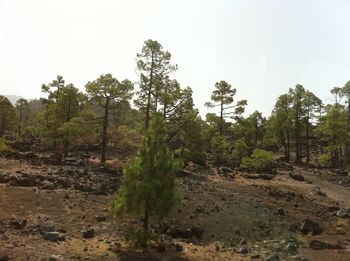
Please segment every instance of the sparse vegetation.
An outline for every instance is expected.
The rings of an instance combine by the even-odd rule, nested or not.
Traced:
[[[83,91],[71,83],[67,84],[62,75],[41,87],[44,98],[30,100],[22,98],[12,103],[6,96],[0,96],[0,205],[0,260],[9,260],[2,257],[3,250],[15,252],[29,251],[35,260],[45,260],[35,254],[33,249],[67,250],[73,259],[82,259],[75,253],[78,247],[71,245],[76,243],[88,259],[91,252],[108,261],[108,251],[118,255],[121,260],[134,260],[134,249],[128,247],[147,248],[142,254],[154,253],[163,258],[162,253],[169,250],[169,258],[185,255],[209,259],[237,260],[241,258],[275,260],[304,259],[298,257],[300,241],[306,249],[348,249],[349,224],[350,150],[350,80],[342,87],[334,87],[330,91],[334,101],[326,105],[312,92],[299,84],[277,97],[272,113],[268,116],[258,110],[246,114],[247,99],[236,100],[237,89],[221,78],[214,84],[212,92],[207,94],[205,106],[209,111],[204,118],[194,104],[194,96],[198,94],[175,78],[178,66],[172,62],[172,55],[158,41],[150,39],[144,42],[140,52],[136,54],[136,82],[127,79],[120,81],[111,74],[101,74],[97,79],[87,82]],[[335,244],[318,240],[334,234],[343,240]],[[62,242],[53,247],[48,241]],[[59,256],[48,260],[65,260]],[[53,220],[58,224],[47,224]]]
[[[273,158],[273,154],[272,152],[259,149],[255,149],[251,155],[250,157],[245,156],[242,160],[240,167],[242,169],[259,172],[268,172],[272,170],[273,166],[273,161],[272,156]]]

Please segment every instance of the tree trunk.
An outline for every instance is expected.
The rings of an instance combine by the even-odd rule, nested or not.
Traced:
[[[70,97],[71,99],[70,94],[68,100],[67,117],[66,122],[69,122],[71,118],[71,102]],[[66,157],[68,154],[68,145],[69,147],[68,135],[65,135],[64,150],[64,156]]]
[[[145,210],[143,224],[143,228],[145,233],[148,233],[149,227],[149,212],[148,203],[145,203]]]
[[[350,163],[350,146],[349,142],[350,128],[350,98],[348,101],[348,105],[347,112],[348,110],[347,125],[347,129],[346,146],[346,152],[345,150],[346,155],[347,163]]]
[[[220,117],[220,135],[222,138],[223,134],[223,99],[221,102]]]
[[[20,106],[19,121],[19,126],[18,135],[21,136],[22,121],[22,116],[23,110],[22,112],[23,108],[23,103],[21,102]]]
[[[288,152],[286,161],[289,162],[290,160],[290,137],[289,130],[287,130],[287,149],[288,147],[287,152]]]
[[[147,101],[146,109],[145,126],[146,130],[149,128],[151,108],[151,99],[153,84],[153,78],[154,60],[154,55],[152,51],[152,58],[151,67],[150,76],[150,80],[148,88]]]
[[[104,163],[106,160],[106,154],[107,138],[107,134],[108,120],[109,98],[107,98],[105,106],[105,109],[103,123],[102,137],[101,152],[101,163]]]
[[[309,109],[308,112],[306,124],[306,163],[309,164],[310,158],[309,143],[309,115],[310,117],[309,113],[310,115]]]

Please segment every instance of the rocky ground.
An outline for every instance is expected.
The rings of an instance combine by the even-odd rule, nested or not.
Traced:
[[[120,184],[121,172],[120,167],[101,167],[87,156],[65,160],[62,165],[57,165],[54,157],[40,156],[32,155],[7,155],[0,158],[0,261],[9,260],[270,260],[350,260],[350,176],[343,171],[331,172],[326,170],[310,169],[281,164],[275,173],[265,174],[242,173],[226,168],[218,170],[208,167],[201,167],[190,163],[178,178],[181,203],[176,206],[170,216],[160,224],[153,222],[152,230],[160,234],[158,242],[152,242],[149,248],[145,250],[132,249],[125,241],[125,230],[130,225],[138,225],[142,222],[138,219],[127,219],[123,220],[113,217],[108,210],[109,202]]]

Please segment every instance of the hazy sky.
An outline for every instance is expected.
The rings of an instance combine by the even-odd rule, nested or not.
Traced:
[[[111,73],[120,80],[127,78],[137,82],[135,57],[146,39],[158,40],[172,55],[174,63],[178,64],[179,69],[173,76],[184,86],[192,86],[196,106],[205,114],[204,104],[208,99],[216,81],[225,80],[237,89],[237,98],[248,100],[248,113],[258,109],[266,115],[271,112],[277,96],[286,92],[297,83],[314,92],[325,101],[330,101],[329,88],[336,86],[343,86],[350,78],[350,0],[221,0],[171,0],[137,0],[130,1],[108,0],[0,0],[0,94],[16,94],[29,98],[40,97],[40,84],[51,82],[58,74],[63,76],[68,83],[72,82],[83,91],[87,81],[93,80],[103,73]]]

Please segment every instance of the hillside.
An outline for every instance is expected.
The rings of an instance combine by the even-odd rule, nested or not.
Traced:
[[[161,233],[162,243],[152,243],[146,251],[133,250],[126,242],[124,236],[126,226],[141,222],[137,219],[122,220],[111,215],[108,210],[112,194],[119,185],[121,176],[118,170],[112,171],[101,169],[91,160],[83,166],[64,165],[60,166],[45,163],[45,158],[32,156],[19,159],[18,154],[0,159],[0,210],[0,253],[3,261],[6,255],[11,260],[77,260],[81,259],[102,260],[307,260],[348,260],[350,250],[349,215],[341,217],[340,209],[350,208],[350,176],[317,169],[307,169],[281,164],[276,173],[262,175],[243,173],[228,169],[222,169],[219,174],[207,167],[189,163],[182,175],[178,178],[180,194],[182,201],[159,227],[153,222],[152,229]]]

